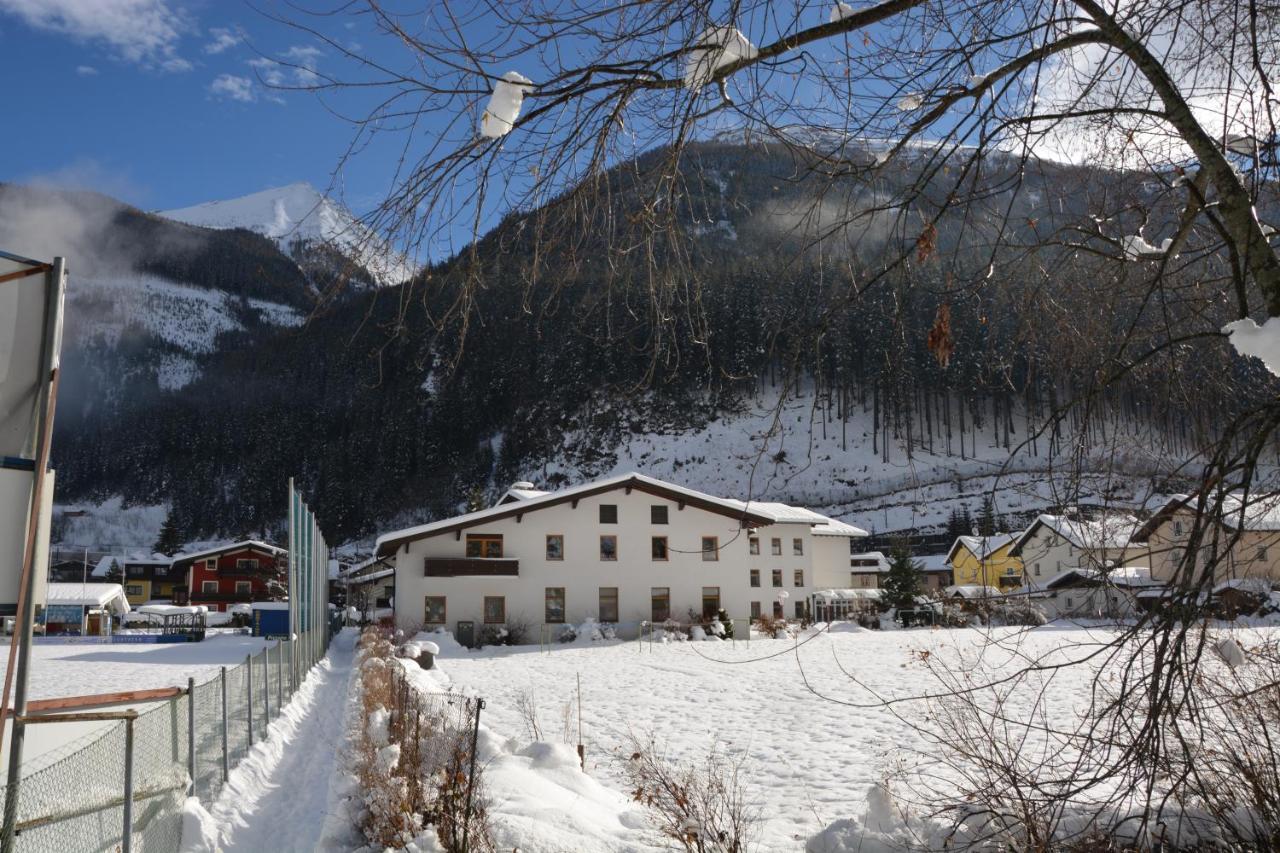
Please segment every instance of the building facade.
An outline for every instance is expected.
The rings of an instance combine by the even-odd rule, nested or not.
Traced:
[[[287,594],[287,552],[283,549],[258,541],[249,540],[230,544],[192,554],[175,556],[170,576],[184,578],[183,584],[174,588],[175,603],[207,606],[210,611],[225,612],[231,604],[283,600]]]
[[[1144,566],[1139,556],[1131,551],[1130,542],[1140,526],[1137,519],[1128,515],[1108,515],[1089,520],[1072,519],[1062,516],[1042,514],[1013,543],[1009,553],[1021,560],[1026,585],[1031,588],[1040,588],[1069,569],[1081,568],[1093,570],[1133,563]]]
[[[1018,587],[1023,583],[1024,561],[1012,551],[1017,535],[1008,533],[999,533],[988,536],[961,536],[956,539],[948,553],[946,561],[951,573],[952,585],[963,586],[987,586],[1004,590]]]
[[[857,529],[798,508],[718,498],[636,473],[549,493],[513,488],[492,508],[380,536],[375,553],[395,567],[395,622],[404,631],[445,626],[462,642],[473,641],[483,629],[519,623],[530,628],[530,639],[591,618],[635,632],[642,622],[694,622],[723,610],[734,619],[769,615],[800,616],[824,561],[835,561],[847,571],[849,532]]]
[[[1205,509],[1211,515],[1206,523],[1202,523],[1192,565],[1187,562],[1197,511],[1195,499],[1182,496],[1174,497],[1144,525],[1138,537],[1140,543],[1133,546],[1150,567],[1153,579],[1166,583],[1189,575],[1197,580],[1212,562],[1213,566],[1212,584],[1219,585],[1236,580],[1263,580],[1280,585],[1280,495],[1253,495],[1246,500],[1235,494],[1224,495],[1220,511],[1212,501]]]

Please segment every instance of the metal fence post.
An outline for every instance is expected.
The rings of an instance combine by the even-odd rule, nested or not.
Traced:
[[[221,693],[221,705],[222,769],[224,784],[229,778],[229,748],[227,709],[227,696],[226,667],[222,666],[220,675]]]
[[[196,792],[195,707],[194,678],[189,676],[187,689],[188,707],[188,741],[187,745],[188,757],[188,767],[190,779],[190,794],[194,796]]]
[[[136,714],[126,718],[125,723],[124,793],[123,798],[123,819],[121,853],[131,853],[132,843],[132,827],[133,821],[132,814],[134,787],[133,773],[134,743],[134,723]]]
[[[464,817],[463,838],[462,851],[469,851],[469,828],[471,819],[473,786],[480,719],[480,712],[485,706],[485,700],[477,697],[476,704],[470,760],[470,768],[467,783],[466,806]]]
[[[253,742],[253,679],[252,658],[251,654],[246,656],[247,675],[246,679],[247,701],[248,746],[252,748]]]
[[[265,738],[268,733],[266,727],[270,722],[271,718],[270,711],[270,686],[269,653],[269,649],[264,648],[262,655],[263,659],[263,673],[264,671],[263,686],[264,716],[264,726],[263,737]]]
[[[277,643],[276,668],[277,700],[277,714],[279,715],[283,709],[284,699],[284,689],[282,671],[282,664],[283,652],[282,641],[278,640]]]

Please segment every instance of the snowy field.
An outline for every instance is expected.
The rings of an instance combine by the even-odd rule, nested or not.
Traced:
[[[899,767],[909,767],[934,748],[907,725],[926,711],[920,702],[878,708],[876,700],[913,695],[938,688],[926,660],[964,661],[966,670],[978,661],[988,673],[1014,672],[1032,658],[1081,659],[1113,636],[1109,630],[1056,625],[1036,629],[869,631],[856,629],[813,635],[809,641],[771,640],[641,646],[637,642],[562,646],[544,654],[536,647],[494,648],[471,653],[445,643],[439,678],[456,689],[475,692],[487,700],[483,723],[498,738],[507,738],[486,783],[493,794],[495,822],[527,827],[516,833],[522,850],[563,849],[564,837],[540,845],[537,829],[552,820],[538,815],[540,795],[544,813],[560,808],[573,831],[592,832],[591,850],[636,850],[655,840],[628,797],[620,769],[634,737],[653,740],[672,759],[696,763],[714,746],[725,759],[740,759],[746,795],[759,808],[762,821],[755,850],[802,851],[810,838],[838,820],[865,816],[869,789]],[[566,703],[576,703],[576,680],[580,675],[587,774],[618,794],[614,800],[579,784],[567,787],[583,801],[574,805],[548,776],[539,784],[550,793],[515,799],[527,785],[507,784],[503,769],[520,760],[536,768],[541,759],[526,746],[534,740],[562,742]],[[1032,706],[1061,720],[1082,710],[1094,667],[1077,664],[1028,685],[1006,708],[1014,719],[1035,717]],[[543,737],[534,738],[518,705],[527,696],[536,707]]]
[[[185,686],[192,676],[198,684],[215,677],[222,666],[232,667],[244,662],[246,656],[256,654],[268,644],[266,640],[240,634],[214,634],[197,643],[149,644],[37,644],[33,646],[28,697],[33,700],[114,692]],[[72,724],[47,724],[30,727],[24,751],[24,773],[31,773],[73,750],[111,723],[76,723]],[[7,667],[9,645],[0,643],[0,674]],[[7,761],[9,739],[7,725],[0,750],[0,763]]]

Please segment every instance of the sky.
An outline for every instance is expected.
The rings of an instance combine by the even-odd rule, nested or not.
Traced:
[[[287,6],[267,0],[254,6],[240,0],[0,0],[0,70],[7,126],[20,122],[20,132],[6,131],[0,144],[0,181],[39,182],[97,190],[147,210],[171,209],[305,180],[324,190],[353,131],[350,125],[332,114],[314,92],[278,92],[263,83],[306,83],[312,68],[322,73],[334,52],[312,37],[270,19],[266,13],[287,14]],[[389,168],[376,157],[364,156],[343,171],[342,197],[355,209],[374,203],[389,181]],[[361,47],[361,21],[349,17],[336,31],[348,47]]]

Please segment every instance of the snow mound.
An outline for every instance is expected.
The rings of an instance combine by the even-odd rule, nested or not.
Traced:
[[[410,278],[415,271],[415,266],[371,232],[345,208],[329,199],[305,181],[281,187],[271,188],[233,199],[213,201],[182,208],[158,212],[160,216],[192,225],[217,229],[245,228],[273,239],[285,249],[296,240],[331,244],[363,265],[380,284],[395,284]]]
[[[1222,332],[1228,335],[1232,346],[1243,356],[1251,356],[1261,359],[1269,372],[1275,375],[1280,375],[1280,318],[1270,317],[1260,327],[1254,320],[1246,318],[1229,323],[1222,328]]]
[[[576,749],[571,745],[562,743],[534,742],[518,752],[519,755],[531,759],[530,767],[551,769],[560,768],[578,768],[580,764]]]

